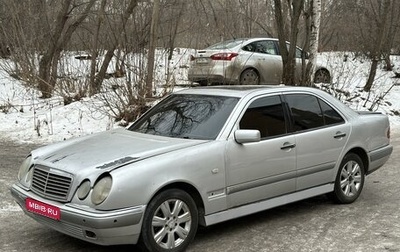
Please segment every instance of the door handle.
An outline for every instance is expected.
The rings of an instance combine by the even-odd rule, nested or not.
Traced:
[[[346,136],[346,133],[340,132],[341,131],[337,132],[336,133],[334,136],[335,140],[336,139],[342,138]]]
[[[296,147],[296,144],[294,143],[285,142],[281,148],[281,150],[291,149],[292,148]]]

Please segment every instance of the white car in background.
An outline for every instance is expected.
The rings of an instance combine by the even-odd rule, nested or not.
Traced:
[[[197,82],[201,85],[216,84],[235,84],[248,85],[271,84],[282,84],[282,60],[279,49],[278,39],[270,38],[253,38],[249,39],[245,39],[234,39],[221,42],[202,50],[197,50],[195,54],[191,56],[191,63],[188,74],[188,79],[193,82]],[[325,67],[317,65],[315,72],[314,82],[319,83],[329,83],[331,80],[331,75],[328,69]],[[301,76],[303,50],[297,47],[296,50],[296,80],[299,81]]]

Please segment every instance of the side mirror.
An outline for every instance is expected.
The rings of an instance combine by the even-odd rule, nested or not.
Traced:
[[[302,51],[303,55],[305,59],[309,59],[310,56],[308,52]]]
[[[259,142],[261,139],[261,135],[259,130],[236,130],[234,133],[235,141],[240,144],[255,142]]]

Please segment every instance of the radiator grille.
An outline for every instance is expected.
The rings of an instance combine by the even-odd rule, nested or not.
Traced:
[[[40,195],[45,198],[61,201],[67,201],[68,195],[72,182],[72,175],[58,171],[52,171],[49,167],[35,166],[34,168],[31,189],[36,193]]]

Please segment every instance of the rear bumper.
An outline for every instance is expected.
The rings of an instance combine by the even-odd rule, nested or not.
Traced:
[[[228,82],[222,75],[207,75],[197,74],[199,75],[193,74],[189,74],[188,76],[188,80],[194,82],[204,82],[210,84],[216,83],[221,84],[227,83],[228,84],[232,82]]]
[[[11,194],[26,214],[40,223],[56,230],[62,233],[93,243],[103,245],[130,244],[136,244],[139,238],[144,210],[146,206],[141,206],[108,211],[100,211],[88,208],[88,209],[71,204],[62,204],[58,202],[50,201],[37,196],[31,192],[26,190],[16,184],[10,189]],[[44,216],[27,211],[25,204],[27,197],[59,208],[61,213],[61,220],[54,220]]]
[[[188,73],[188,80],[194,82],[205,82],[211,84],[217,83],[218,84],[238,84],[238,71],[233,71],[232,66],[225,64],[219,63],[212,66],[190,66]]]
[[[369,156],[370,165],[368,170],[366,174],[370,174],[375,171],[379,168],[386,163],[390,156],[393,150],[393,146],[389,144],[390,145],[387,145],[378,149],[371,151],[368,156]]]

